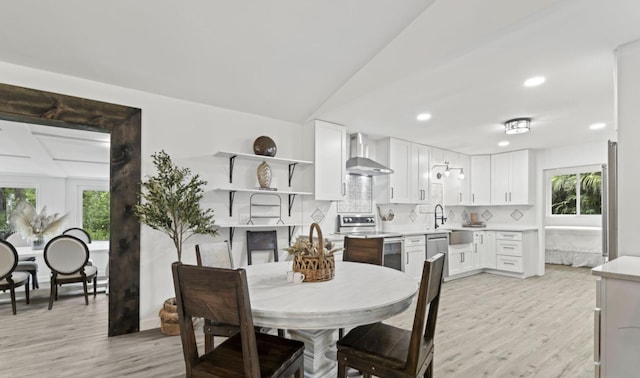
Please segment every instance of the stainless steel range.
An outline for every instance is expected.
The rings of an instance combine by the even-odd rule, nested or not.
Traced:
[[[404,239],[401,233],[384,232],[379,230],[376,223],[376,216],[373,214],[347,215],[339,214],[337,218],[337,234],[353,237],[368,238],[384,238],[383,265],[398,270],[404,271],[403,256]]]

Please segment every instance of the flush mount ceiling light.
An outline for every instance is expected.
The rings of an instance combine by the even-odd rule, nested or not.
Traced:
[[[427,113],[420,113],[422,114],[418,114],[416,118],[419,121],[426,121],[430,119],[431,119],[431,114]]]
[[[530,131],[530,126],[531,118],[517,118],[509,120],[504,123],[505,129],[505,133],[509,135],[516,134],[526,133],[526,132]]]
[[[597,130],[602,129],[606,127],[606,124],[604,123],[595,123],[593,124],[592,124],[588,127],[592,130]]]
[[[546,79],[542,76],[535,76],[537,77],[532,77],[528,79],[524,82],[524,86],[529,87],[533,87],[538,86],[544,83]]]

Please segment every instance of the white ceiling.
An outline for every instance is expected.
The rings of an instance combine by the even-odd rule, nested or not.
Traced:
[[[614,48],[640,38],[640,1],[634,0],[344,0],[301,1],[297,0],[248,1],[195,0],[182,2],[149,0],[96,2],[71,0],[63,2],[39,2],[17,1],[4,3],[0,25],[0,61],[21,65],[299,123],[314,117],[343,124],[351,131],[368,132],[373,138],[390,135],[471,154],[505,151],[496,145],[499,140],[510,140],[507,150],[526,148],[544,148],[614,139]],[[532,117],[531,133],[505,137],[501,123],[513,117]],[[523,88],[522,81],[537,74],[548,78],[544,85],[534,88]],[[427,111],[434,117],[426,123],[416,122],[415,115]],[[605,130],[591,131],[587,126],[598,121],[607,123]]]
[[[25,175],[40,175],[58,177],[101,179],[109,178],[109,164],[110,134],[19,123],[0,120],[0,172],[4,173]]]

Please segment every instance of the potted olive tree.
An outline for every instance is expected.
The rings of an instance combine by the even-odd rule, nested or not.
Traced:
[[[176,249],[178,261],[182,258],[183,243],[196,234],[217,235],[217,228],[214,223],[214,214],[212,209],[200,209],[200,202],[204,194],[203,188],[208,183],[200,179],[198,174],[192,175],[190,169],[176,166],[166,152],[163,150],[151,156],[157,171],[156,176],[147,176],[147,180],[141,183],[140,202],[135,208],[135,213],[141,222],[156,230],[161,231],[170,237]],[[179,335],[178,317],[175,304],[175,298],[170,298],[165,301],[163,308],[160,312],[161,322],[161,331],[166,334]]]

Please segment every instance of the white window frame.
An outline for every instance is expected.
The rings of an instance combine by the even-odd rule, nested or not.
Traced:
[[[602,165],[587,165],[583,166],[568,167],[544,170],[544,181],[545,199],[544,203],[545,209],[545,224],[548,226],[601,226],[602,214],[580,214],[580,203],[579,192],[576,205],[578,214],[551,214],[551,208],[552,194],[551,183],[552,177],[560,175],[568,175],[595,172],[602,172]]]

